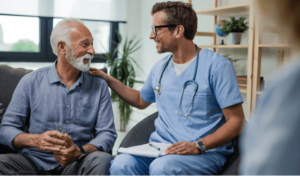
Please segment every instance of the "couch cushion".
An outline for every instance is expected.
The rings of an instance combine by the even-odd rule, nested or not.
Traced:
[[[2,120],[2,118],[10,102],[14,91],[21,78],[26,74],[30,73],[33,70],[28,70],[21,68],[13,68],[7,65],[0,65],[0,110],[0,124]]]

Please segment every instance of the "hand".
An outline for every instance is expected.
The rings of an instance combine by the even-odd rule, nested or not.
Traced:
[[[98,76],[104,79],[105,81],[107,77],[107,74],[106,74],[102,71],[98,69],[94,68],[90,68],[89,70],[89,74],[91,75]]]
[[[63,138],[64,135],[58,131],[47,131],[41,134],[39,134],[34,138],[35,146],[36,148],[42,151],[50,151],[54,152],[59,151],[61,150],[59,149],[66,148],[67,144],[67,143]]]
[[[74,144],[71,138],[68,134],[64,134],[64,138],[67,142],[68,143],[67,148],[63,149],[59,150],[61,151],[54,152],[54,157],[57,162],[62,166],[64,167],[77,160],[79,156],[81,153],[80,149]]]
[[[183,141],[173,144],[166,149],[165,153],[167,154],[171,154],[186,155],[196,155],[200,154],[199,149],[197,147],[196,143],[192,142],[182,142]]]

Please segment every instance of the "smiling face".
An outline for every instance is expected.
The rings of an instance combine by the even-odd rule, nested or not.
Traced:
[[[173,32],[170,31],[169,28],[165,27],[167,28],[156,28],[156,36],[151,30],[150,39],[153,39],[156,43],[157,52],[160,53],[168,52],[172,52],[172,51],[175,47],[174,43]],[[166,17],[166,16],[165,12],[161,11],[160,11],[153,14],[152,26],[156,26],[167,25],[164,21],[164,20]]]
[[[93,46],[93,38],[90,32],[84,25],[77,23],[69,23],[67,24],[70,30],[70,38],[71,48],[68,48],[67,52],[66,53],[66,57],[69,63],[75,67],[77,69],[81,71],[88,71],[90,67],[90,63],[95,53]]]

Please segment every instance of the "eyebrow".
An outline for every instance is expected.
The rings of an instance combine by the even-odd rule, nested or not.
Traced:
[[[89,42],[93,43],[93,39],[91,42],[90,40],[86,38],[86,39],[83,40],[79,43]]]

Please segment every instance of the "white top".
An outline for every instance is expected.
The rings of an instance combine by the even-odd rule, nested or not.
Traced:
[[[173,66],[175,71],[177,75],[180,75],[190,64],[197,56],[197,54],[193,59],[183,64],[178,64],[174,62],[174,59],[173,62]],[[199,54],[200,54],[203,49],[201,50],[200,50]]]

